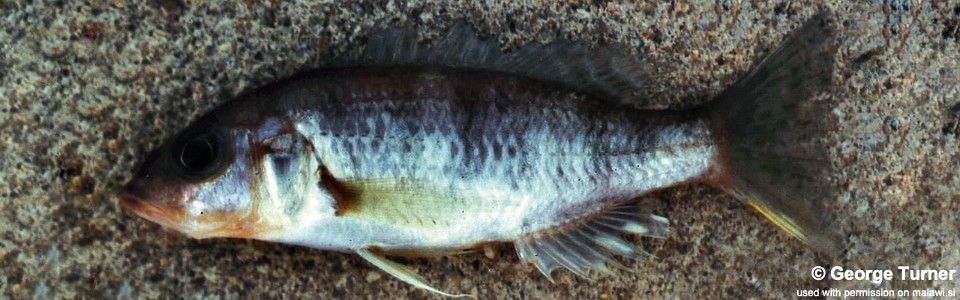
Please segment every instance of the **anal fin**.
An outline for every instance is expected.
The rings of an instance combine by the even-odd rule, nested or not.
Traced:
[[[448,297],[473,297],[473,295],[463,294],[452,294],[441,291],[433,287],[422,277],[410,268],[390,260],[383,256],[368,249],[358,249],[357,254],[382,270],[400,280],[419,288]]]
[[[623,238],[622,234],[634,234],[664,239],[668,233],[668,219],[651,213],[642,201],[634,201],[609,208],[595,215],[584,218],[579,224],[567,224],[531,234],[514,242],[517,253],[523,261],[534,264],[546,277],[552,281],[551,272],[562,266],[580,276],[588,278],[591,270],[607,275],[614,273],[607,266],[612,266],[625,269],[613,255],[637,258],[648,254]]]

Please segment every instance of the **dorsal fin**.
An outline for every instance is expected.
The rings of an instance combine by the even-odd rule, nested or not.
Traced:
[[[421,66],[472,69],[509,73],[592,95],[598,99],[616,104],[642,105],[634,94],[640,91],[653,68],[643,63],[623,47],[609,45],[592,47],[585,42],[558,41],[545,45],[533,42],[511,52],[504,52],[497,48],[497,42],[482,38],[467,24],[460,23],[447,30],[432,46],[418,42],[416,31],[411,26],[381,29],[370,34],[364,51],[358,58],[342,60],[336,65],[389,66]]]
[[[617,255],[634,258],[648,254],[622,238],[622,234],[628,233],[660,238],[665,238],[668,233],[668,220],[651,213],[642,201],[634,201],[610,208],[596,215],[582,219],[580,224],[562,226],[556,229],[550,229],[535,233],[514,242],[519,257],[524,261],[532,263],[552,281],[551,272],[558,267],[564,267],[581,276],[586,277],[591,269],[607,275],[612,274],[607,265],[625,269],[612,255]]]

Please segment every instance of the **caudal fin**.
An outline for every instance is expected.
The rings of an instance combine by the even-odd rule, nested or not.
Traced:
[[[834,65],[834,22],[830,13],[821,13],[808,21],[766,58],[749,74],[724,92],[709,108],[720,146],[719,171],[715,179],[720,186],[732,192],[758,210],[766,217],[819,252],[836,255],[840,250],[840,235],[827,216],[823,204],[834,197],[826,176],[831,166],[824,146],[816,144],[816,139],[829,130],[823,121],[829,113],[829,100],[817,99],[818,94],[830,91]]]

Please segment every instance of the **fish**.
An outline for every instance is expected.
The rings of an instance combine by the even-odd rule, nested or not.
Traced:
[[[362,54],[249,91],[203,115],[149,154],[119,194],[119,204],[140,217],[193,238],[229,238],[252,239],[353,253],[400,280],[444,296],[466,296],[436,289],[409,267],[391,260],[390,256],[458,253],[492,243],[512,243],[522,263],[533,265],[548,278],[560,267],[582,276],[616,273],[612,269],[625,268],[618,257],[637,258],[647,254],[623,236],[668,237],[670,220],[655,213],[656,206],[642,198],[654,192],[681,185],[706,184],[731,194],[816,251],[835,256],[842,248],[840,235],[827,210],[835,192],[828,179],[831,169],[826,146],[810,142],[834,129],[825,120],[834,102],[830,99],[836,51],[833,16],[827,12],[809,18],[751,71],[712,100],[695,108],[658,110],[643,108],[645,101],[636,94],[650,79],[650,66],[618,46],[595,46],[569,41],[528,45],[507,53],[465,25],[455,26],[432,45],[418,41],[412,29],[387,29],[371,35]]]

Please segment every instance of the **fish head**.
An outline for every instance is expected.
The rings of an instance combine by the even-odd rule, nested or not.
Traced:
[[[132,180],[125,185],[120,197],[120,204],[145,219],[196,238],[221,237],[253,237],[269,225],[258,212],[254,192],[251,187],[256,179],[250,169],[252,156],[249,144],[245,140],[250,135],[247,130],[235,129],[211,122],[198,122],[153,151],[142,164]]]

